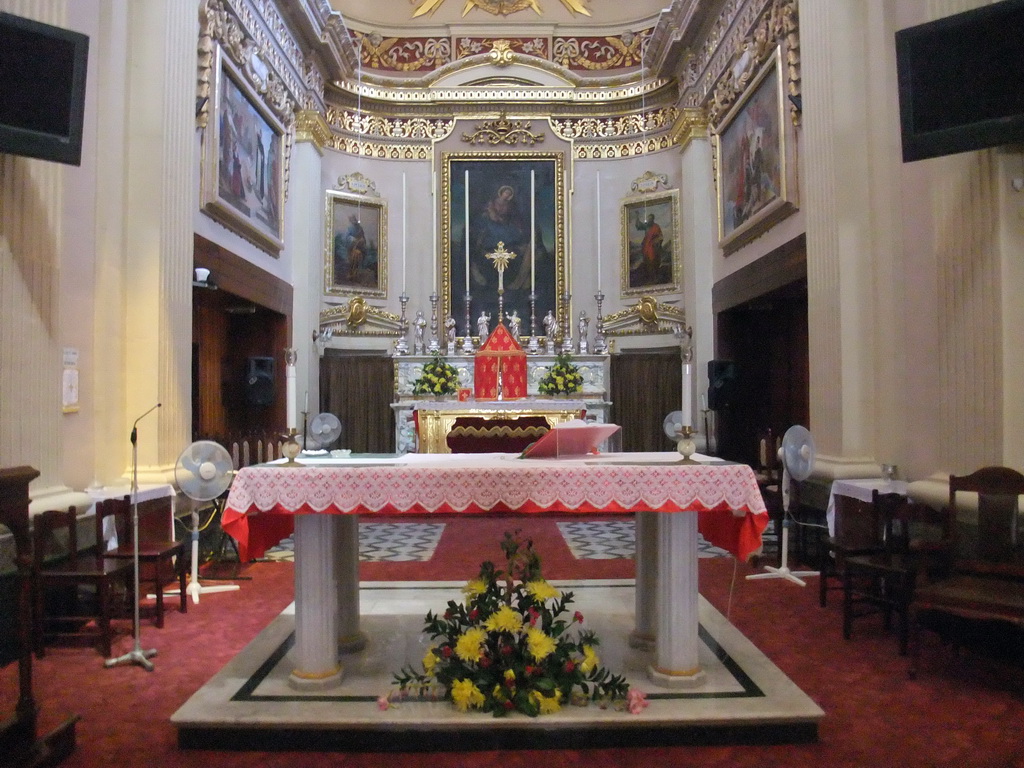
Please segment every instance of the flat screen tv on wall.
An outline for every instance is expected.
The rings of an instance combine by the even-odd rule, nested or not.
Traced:
[[[897,31],[895,37],[903,158],[906,162],[1024,141],[1024,0],[1004,0],[968,11]]]
[[[89,37],[83,34],[10,14],[0,12],[0,153],[14,154],[80,166]]]

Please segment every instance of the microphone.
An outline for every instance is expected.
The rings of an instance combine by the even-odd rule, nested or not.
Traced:
[[[157,403],[137,418],[134,422],[130,437],[131,442],[134,446],[137,441],[137,424],[146,416],[153,411],[162,406],[162,403]]]

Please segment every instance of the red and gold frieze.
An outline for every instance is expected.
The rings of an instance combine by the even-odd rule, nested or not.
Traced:
[[[456,37],[454,47],[456,60],[490,52],[498,41],[507,44],[507,49],[514,53],[533,56],[544,59],[550,59],[550,41],[545,37]]]
[[[553,61],[572,71],[600,71],[641,66],[645,40],[649,34],[649,30],[638,34],[628,33],[618,36],[592,37],[556,37],[553,42]]]
[[[371,69],[400,72],[420,72],[431,71],[452,62],[452,51],[450,38],[444,37],[418,37],[414,38],[384,37],[376,33],[363,34],[353,31],[353,40],[359,51],[361,65]]]

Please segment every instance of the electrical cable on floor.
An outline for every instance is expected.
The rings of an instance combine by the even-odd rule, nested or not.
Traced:
[[[738,573],[738,558],[733,557],[734,567],[728,595],[727,605],[726,618],[730,620],[732,600]]]

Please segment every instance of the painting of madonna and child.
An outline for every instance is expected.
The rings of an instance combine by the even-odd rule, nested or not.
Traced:
[[[445,296],[443,300],[449,316],[455,318],[460,335],[464,332],[466,292],[472,295],[471,316],[474,320],[471,332],[476,336],[485,317],[489,331],[495,329],[498,319],[498,288],[502,288],[506,328],[513,311],[521,320],[522,337],[530,336],[530,290],[536,293],[536,335],[545,336],[543,318],[558,315],[558,290],[563,283],[563,176],[561,155],[502,155],[488,156],[452,154],[445,157],[443,182],[449,203],[443,214],[445,218],[442,269]],[[507,259],[493,258],[502,249],[511,255]],[[501,275],[497,267],[503,260],[506,266]]]

